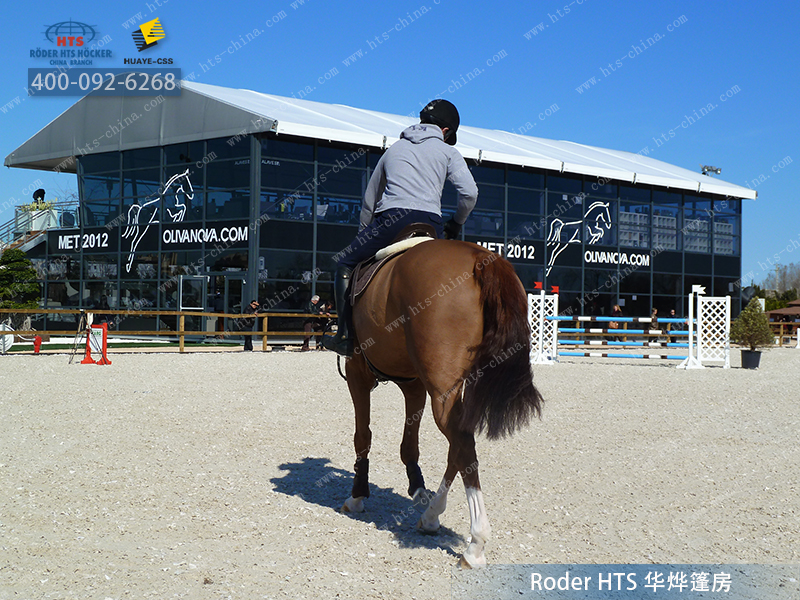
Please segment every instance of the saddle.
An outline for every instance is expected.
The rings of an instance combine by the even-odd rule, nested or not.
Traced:
[[[362,295],[377,272],[390,260],[396,257],[417,244],[437,238],[436,230],[432,225],[421,223],[412,223],[405,227],[394,239],[390,245],[380,250],[372,257],[363,261],[357,265],[353,273],[350,289],[350,302],[351,306],[355,305],[355,301]]]

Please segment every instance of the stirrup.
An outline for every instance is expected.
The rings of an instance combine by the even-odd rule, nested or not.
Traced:
[[[340,355],[348,358],[352,358],[354,351],[354,344],[352,338],[343,338],[338,333],[334,336],[323,336],[322,345],[327,349],[335,352]]]

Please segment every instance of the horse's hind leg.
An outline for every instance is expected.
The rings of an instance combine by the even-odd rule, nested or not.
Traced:
[[[364,512],[363,499],[369,496],[369,489],[368,478],[369,464],[368,455],[371,444],[370,415],[370,393],[375,383],[375,378],[369,371],[364,360],[359,354],[352,359],[348,360],[346,366],[346,373],[348,386],[355,409],[355,428],[354,443],[356,454],[356,461],[354,467],[355,474],[351,496],[344,504],[342,508],[343,512]]]
[[[475,568],[485,566],[484,546],[490,537],[491,530],[484,504],[478,473],[478,465],[474,435],[457,429],[458,417],[456,410],[443,430],[449,442],[448,462],[446,472],[439,489],[418,524],[418,528],[425,532],[435,532],[439,526],[439,516],[445,511],[447,494],[456,474],[460,474],[464,483],[467,498],[471,524],[470,530],[471,538],[467,548],[463,554],[459,564],[463,567]]]
[[[424,480],[419,465],[419,431],[421,419],[424,412],[427,394],[423,383],[418,379],[408,383],[398,384],[405,397],[406,418],[400,452],[402,461],[405,465],[409,482],[408,494],[416,500],[418,495],[426,492]]]

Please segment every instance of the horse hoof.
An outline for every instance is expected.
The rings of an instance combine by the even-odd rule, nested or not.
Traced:
[[[479,559],[473,558],[471,562],[466,556],[467,555],[462,555],[458,561],[457,566],[462,569],[469,569],[482,568],[486,566],[486,561],[484,556]]]
[[[365,511],[363,497],[355,498],[351,497],[347,499],[342,507],[342,513],[360,513]]]
[[[438,518],[432,523],[425,522],[421,517],[416,526],[419,531],[424,534],[429,535],[433,535],[437,533],[440,527],[440,522],[439,524]]]
[[[486,566],[486,558],[485,556],[469,558],[468,559],[466,554],[462,554],[458,561],[458,567],[462,569],[480,569]]]

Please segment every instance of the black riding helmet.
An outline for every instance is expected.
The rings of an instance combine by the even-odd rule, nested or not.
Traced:
[[[420,121],[423,123],[428,123],[436,125],[441,128],[447,128],[449,129],[444,140],[448,145],[456,145],[456,132],[459,126],[460,120],[459,114],[455,106],[449,101],[442,99],[436,99],[429,102],[420,112]]]

